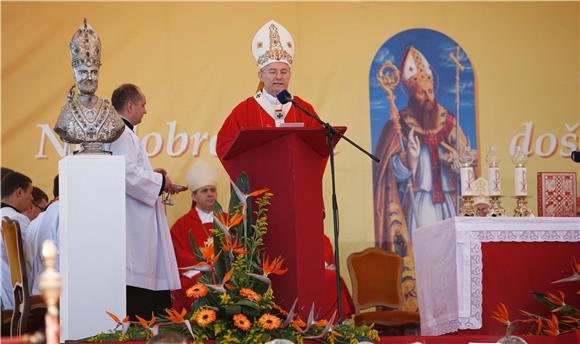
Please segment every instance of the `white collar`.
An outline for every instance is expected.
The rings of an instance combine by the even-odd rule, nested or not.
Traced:
[[[213,212],[209,212],[209,213],[202,210],[196,206],[196,208],[195,208],[200,219],[203,225],[204,224],[209,223],[213,223]]]
[[[258,103],[268,114],[274,121],[277,127],[282,123],[285,123],[285,118],[289,111],[293,103],[290,102],[283,104],[280,103],[277,98],[271,95],[265,90],[260,90],[262,91],[258,91],[254,97]]]

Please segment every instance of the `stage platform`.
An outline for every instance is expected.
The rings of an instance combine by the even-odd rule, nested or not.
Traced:
[[[503,336],[491,335],[457,335],[427,336],[389,336],[381,337],[380,344],[483,344],[496,343]],[[580,344],[580,330],[573,333],[569,333],[555,337],[541,336],[520,336],[529,344]],[[20,338],[8,337],[2,337],[0,341],[4,344],[23,344],[28,342],[23,342]],[[145,341],[131,341],[122,343],[131,344],[145,344]],[[305,340],[304,343],[312,344],[321,342],[312,340]],[[208,341],[207,344],[213,344],[213,341]],[[85,344],[78,342],[74,342],[78,344]]]

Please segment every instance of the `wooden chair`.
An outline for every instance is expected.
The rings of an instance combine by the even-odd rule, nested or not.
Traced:
[[[19,336],[27,332],[28,328],[28,323],[31,311],[35,310],[35,314],[42,315],[46,310],[46,305],[41,296],[39,295],[30,296],[28,288],[28,279],[23,248],[21,231],[18,222],[10,220],[7,216],[2,219],[2,235],[8,258],[12,283],[14,298],[14,310],[13,308],[10,324],[10,336]],[[42,322],[42,316],[38,322]]]
[[[354,319],[356,325],[364,324],[369,325],[374,323],[377,330],[384,335],[392,334],[393,330],[403,335],[408,329],[417,334],[420,327],[419,312],[404,311],[400,309],[403,301],[401,285],[401,280],[403,260],[399,255],[376,248],[368,248],[360,252],[355,252],[348,257],[347,262],[352,284],[353,298],[356,312]],[[366,308],[377,307],[375,311],[360,312]]]

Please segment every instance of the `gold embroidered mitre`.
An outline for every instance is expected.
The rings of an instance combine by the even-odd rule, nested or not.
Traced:
[[[69,45],[73,68],[82,65],[90,66],[94,65],[99,66],[101,65],[101,43],[99,38],[91,26],[87,22],[85,18],[83,23],[79,29],[74,34]]]
[[[260,28],[254,37],[252,44],[252,51],[258,67],[260,69],[273,62],[282,62],[291,66],[293,61],[294,51],[294,43],[291,35],[283,26],[275,21],[271,20]]]
[[[409,89],[414,86],[417,82],[422,81],[428,81],[433,82],[433,74],[430,66],[428,62],[421,52],[415,48],[411,46],[404,55],[402,67],[402,72],[403,82],[405,86]]]

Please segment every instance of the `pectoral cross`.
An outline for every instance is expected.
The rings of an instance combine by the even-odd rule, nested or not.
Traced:
[[[275,109],[274,112],[275,110],[275,115],[277,119],[282,119],[284,115],[283,115],[282,111],[284,110],[280,108],[281,109]]]

